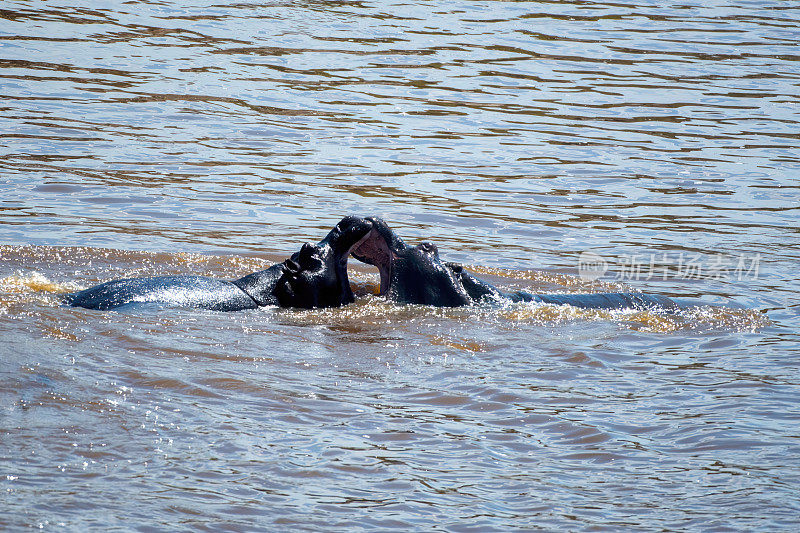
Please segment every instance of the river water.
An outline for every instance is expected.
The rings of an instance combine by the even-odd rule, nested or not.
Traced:
[[[562,530],[794,530],[800,518],[800,295],[798,213],[800,206],[800,2],[786,0],[677,2],[533,1],[329,2],[5,1],[0,9],[0,529],[463,531]],[[228,313],[179,309],[102,313],[60,306],[60,294],[122,276],[190,273],[232,278],[263,268],[322,236],[345,214],[382,216],[406,241],[433,240],[445,259],[462,262],[501,286],[560,293],[628,289],[680,298],[680,313],[586,311],[534,304],[448,309],[391,305],[375,295],[376,271],[350,261],[357,302],[340,309],[306,311],[273,309]]]

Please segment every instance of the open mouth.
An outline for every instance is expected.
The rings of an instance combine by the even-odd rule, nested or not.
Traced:
[[[374,227],[366,235],[351,248],[350,253],[359,261],[375,266],[379,270],[380,278],[380,284],[379,295],[384,295],[388,292],[391,278],[391,274],[394,256],[384,236]]]
[[[352,254],[354,254],[354,257],[359,258],[355,255],[362,247],[366,246],[365,250],[369,248],[371,241],[377,239],[382,240],[373,227],[365,233],[366,234],[349,247],[342,255],[342,260],[346,261],[348,257]]]

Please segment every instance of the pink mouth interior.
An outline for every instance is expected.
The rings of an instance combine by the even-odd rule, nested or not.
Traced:
[[[350,249],[353,256],[360,261],[370,264],[378,268],[380,275],[380,285],[379,294],[384,295],[388,292],[389,287],[393,256],[384,238],[374,228],[363,238]]]

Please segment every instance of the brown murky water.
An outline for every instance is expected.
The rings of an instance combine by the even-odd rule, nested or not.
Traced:
[[[603,2],[299,2],[223,4],[132,1],[116,5],[80,0],[75,4],[11,1],[0,8],[0,529],[241,530],[794,530],[800,516],[800,338],[798,334],[800,167],[800,2],[607,3]],[[500,286],[555,292],[634,289],[681,298],[681,313],[587,311],[539,305],[439,309],[392,305],[373,295],[377,275],[353,262],[350,274],[359,296],[354,305],[320,312],[272,309],[233,313],[177,309],[103,313],[60,306],[60,293],[125,276],[188,273],[233,278],[264,267],[320,237],[345,214],[382,215],[407,241],[433,239],[446,259],[464,262]]]

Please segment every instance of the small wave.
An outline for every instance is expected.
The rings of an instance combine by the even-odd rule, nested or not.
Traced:
[[[358,298],[354,304],[338,308],[306,310],[279,310],[282,319],[293,324],[314,325],[324,325],[353,332],[368,330],[384,326],[409,327],[427,321],[453,321],[456,325],[467,322],[490,323],[524,323],[540,326],[549,326],[586,321],[602,321],[614,323],[631,330],[656,333],[726,331],[737,332],[754,332],[770,324],[769,317],[757,310],[707,306],[686,307],[677,311],[654,308],[646,310],[630,309],[585,309],[567,305],[558,305],[534,302],[509,303],[504,305],[482,304],[457,308],[446,308],[422,305],[397,305],[380,296],[366,295]],[[458,343],[458,347],[471,351],[482,351],[482,346]]]
[[[635,309],[583,309],[567,305],[556,305],[531,302],[511,305],[499,310],[499,314],[508,320],[530,322],[543,325],[565,323],[577,321],[608,321],[618,323],[633,330],[657,333],[721,331],[744,332],[754,332],[770,324],[769,318],[757,310],[707,306],[693,306],[674,311],[655,308],[643,310]]]
[[[0,292],[8,294],[43,293],[63,293],[78,290],[80,287],[73,282],[58,282],[52,281],[42,274],[36,271],[30,272],[25,272],[19,271],[14,274],[0,278]]]

